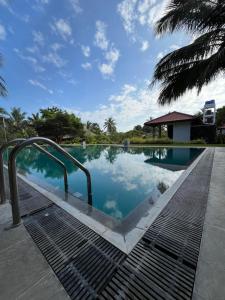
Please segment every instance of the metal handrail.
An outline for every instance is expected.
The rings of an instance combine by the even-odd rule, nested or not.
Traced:
[[[0,204],[2,204],[6,202],[5,184],[4,175],[4,165],[3,154],[6,149],[10,146],[24,142],[27,140],[23,138],[19,138],[8,142],[2,145],[0,149],[0,195],[1,199],[0,200]],[[68,192],[68,179],[67,170],[65,164],[60,160],[40,146],[38,144],[34,143],[33,146],[43,153],[45,154],[57,163],[63,168],[64,176],[64,182],[65,192]]]
[[[50,145],[54,148],[59,152],[66,156],[68,159],[72,161],[74,165],[81,169],[85,174],[87,178],[88,201],[88,205],[92,205],[92,198],[91,177],[89,171],[77,160],[69,153],[61,147],[58,144],[47,138],[39,137],[34,137],[25,141],[14,147],[14,148],[11,152],[9,158],[8,166],[10,187],[10,195],[12,208],[13,224],[13,225],[17,225],[20,224],[21,220],[19,208],[19,202],[18,189],[16,171],[16,157],[19,152],[25,147],[32,144],[40,142]]]
[[[12,140],[3,144],[0,148],[0,204],[2,204],[6,202],[5,184],[4,175],[4,163],[3,154],[6,149],[10,146],[12,146],[19,143],[23,142],[26,139],[18,138],[13,140]]]

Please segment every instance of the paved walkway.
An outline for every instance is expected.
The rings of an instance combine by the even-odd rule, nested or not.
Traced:
[[[196,300],[225,300],[225,148],[216,148],[214,158],[211,180],[209,190],[208,202],[205,219],[198,264],[197,269],[193,299]]]
[[[13,300],[17,299],[30,300],[51,300],[49,299],[60,300],[69,299],[64,289],[40,252],[23,225],[6,231],[5,228],[9,227],[12,221],[10,204],[0,205],[0,235],[1,239],[0,244],[0,300]]]

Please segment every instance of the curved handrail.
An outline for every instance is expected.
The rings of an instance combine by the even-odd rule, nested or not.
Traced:
[[[0,204],[2,204],[6,202],[5,188],[4,173],[4,165],[3,154],[6,149],[10,146],[12,146],[15,144],[21,143],[27,140],[24,138],[18,138],[3,144],[0,148],[0,193],[1,199]],[[38,144],[34,143],[33,146],[43,153],[45,154],[57,163],[63,168],[64,176],[64,182],[65,192],[68,192],[68,179],[67,170],[65,164],[60,160],[40,146]]]
[[[68,179],[67,170],[65,164],[63,162],[53,155],[48,151],[43,148],[39,145],[35,143],[34,142],[33,146],[43,153],[45,154],[60,165],[63,169],[64,173],[64,184],[65,192],[68,192]]]
[[[91,177],[89,171],[77,160],[69,153],[61,147],[58,144],[47,138],[39,137],[34,137],[25,141],[14,147],[14,148],[11,152],[9,158],[8,167],[10,182],[10,195],[12,208],[13,224],[13,225],[17,225],[20,224],[21,220],[19,208],[18,189],[16,171],[16,157],[19,152],[25,147],[32,144],[39,142],[43,142],[51,146],[64,155],[70,160],[72,161],[74,165],[80,168],[85,174],[87,178],[88,201],[88,204],[92,205],[92,198]]]
[[[4,165],[3,154],[6,149],[10,146],[12,146],[18,143],[20,143],[24,141],[26,139],[21,138],[17,138],[17,139],[12,140],[3,144],[0,148],[0,204],[2,204],[6,202],[5,184],[4,175]]]

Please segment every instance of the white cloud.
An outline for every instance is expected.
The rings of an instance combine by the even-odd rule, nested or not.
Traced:
[[[39,31],[32,31],[33,39],[34,43],[36,43],[41,46],[44,46],[44,39],[43,34]]]
[[[6,32],[5,28],[1,23],[0,26],[0,40],[5,40],[6,38]]]
[[[105,53],[105,58],[107,62],[99,65],[99,69],[102,74],[104,78],[108,78],[112,76],[114,74],[114,70],[117,62],[120,56],[120,54],[119,50],[114,47],[113,46],[110,50]]]
[[[87,62],[82,64],[81,63],[81,67],[86,70],[91,70],[92,68],[92,67],[91,63]]]
[[[45,71],[45,68],[42,66],[41,65],[39,61],[35,58],[31,56],[25,55],[19,50],[19,49],[15,48],[12,50],[17,54],[20,59],[24,60],[29,62],[33,68],[35,72],[40,73]]]
[[[153,90],[149,90],[148,87],[143,88],[128,84],[124,85],[119,93],[110,96],[107,103],[98,107],[98,108],[92,111],[74,111],[79,114],[83,121],[89,120],[93,122],[99,122],[102,128],[105,119],[111,116],[115,119],[119,130],[124,131],[132,129],[135,125],[144,123],[150,116],[154,118],[175,110],[186,113],[193,114],[199,111],[203,106],[205,101],[211,99],[215,99],[217,107],[224,105],[225,101],[225,78],[221,76],[207,86],[203,88],[201,93],[197,96],[197,91],[194,89],[188,92],[178,100],[169,106],[167,105],[162,107],[157,104],[157,100],[159,92],[157,86]]]
[[[130,36],[133,41],[136,41],[138,37],[137,28],[139,26],[145,26],[148,28],[152,28],[157,20],[161,17],[168,3],[168,0],[123,0],[117,5],[117,10],[122,20],[123,26],[128,35]]]
[[[82,13],[83,10],[82,9],[80,5],[80,1],[78,0],[69,0],[70,3],[73,9],[76,14]]]
[[[37,80],[29,79],[28,82],[32,85],[40,88],[45,91],[46,91],[50,94],[53,94],[53,91],[50,89],[49,89],[43,84]]]
[[[62,19],[56,20],[55,20],[54,24],[51,25],[52,30],[60,35],[64,40],[68,40],[72,35],[72,29],[69,22],[68,21],[61,18]]]
[[[74,80],[76,79],[70,78],[68,81],[68,83],[73,84],[71,85],[76,86],[78,83],[78,81]]]
[[[52,64],[58,68],[60,68],[66,65],[67,63],[67,61],[60,57],[60,55],[56,52],[50,52],[46,55],[42,55],[44,56],[42,58],[43,62],[47,62]]]
[[[105,23],[101,21],[97,20],[99,21],[96,21],[96,30],[94,42],[96,46],[103,50],[107,50],[109,43],[109,42],[106,37],[106,27],[107,27]]]
[[[6,8],[10,11],[10,13],[14,14],[14,12],[11,7],[8,0],[0,0],[0,5]]]
[[[109,64],[103,63],[99,65],[99,69],[103,76],[106,78],[110,77],[113,73],[114,71],[113,66]]]
[[[115,71],[116,64],[120,56],[120,51],[107,39],[106,35],[106,31],[107,25],[103,22],[98,20],[97,22],[96,20],[96,31],[95,35],[94,44],[103,51],[103,56],[104,54],[105,61],[98,64],[98,68],[101,73],[103,76],[103,78],[111,78],[114,73],[114,69]]]
[[[34,0],[34,4],[32,6],[33,9],[39,11],[44,11],[46,4],[47,6],[50,2],[50,0]]]
[[[61,49],[62,47],[63,49],[63,45],[59,43],[54,43],[51,45],[51,49],[54,51],[57,51]]]
[[[146,51],[149,47],[150,46],[148,41],[147,40],[143,40],[145,41],[142,41],[142,44],[140,49],[142,52]]]
[[[89,57],[90,55],[90,47],[88,46],[81,45],[81,49],[83,54],[85,57]]]
[[[27,47],[26,50],[31,53],[34,54],[39,52],[39,50],[37,46],[33,46],[31,47]]]

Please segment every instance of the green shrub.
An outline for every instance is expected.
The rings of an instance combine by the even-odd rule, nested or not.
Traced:
[[[219,144],[225,144],[225,136],[221,134],[218,134],[216,139],[216,143]]]
[[[173,141],[171,139],[167,138],[150,138],[138,137],[134,137],[130,139],[130,144],[173,144]]]
[[[206,144],[205,140],[203,139],[194,139],[196,140],[192,140],[188,143],[193,144]]]

